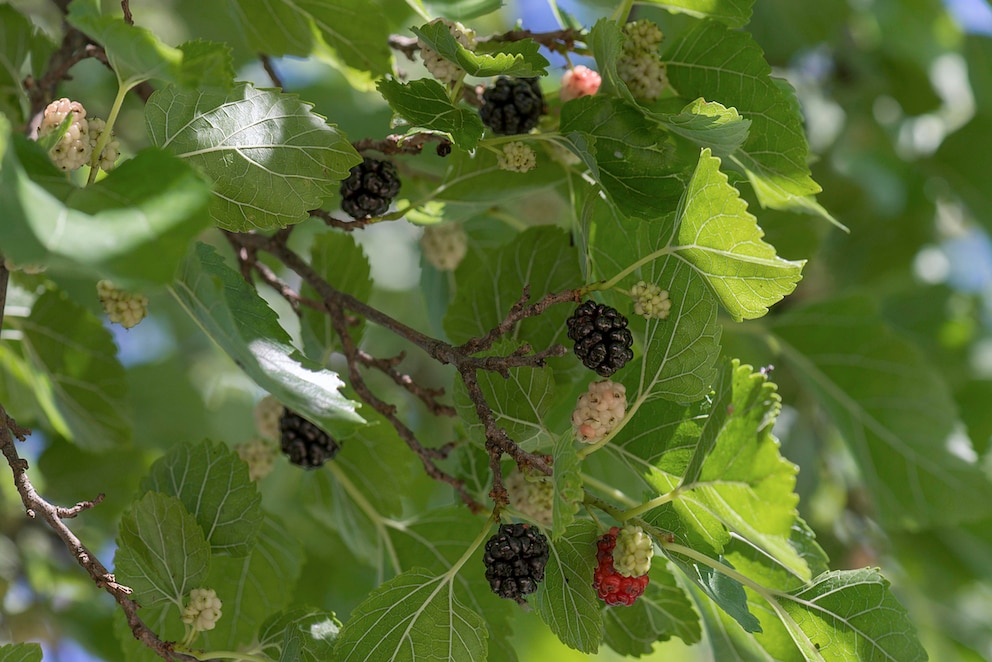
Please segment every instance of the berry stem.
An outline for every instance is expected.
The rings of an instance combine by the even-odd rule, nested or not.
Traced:
[[[124,101],[126,94],[133,86],[119,84],[118,91],[112,106],[103,131],[93,151],[90,161],[90,170],[87,182],[87,185],[94,183],[99,170],[100,156],[110,141],[112,136],[112,131]]]

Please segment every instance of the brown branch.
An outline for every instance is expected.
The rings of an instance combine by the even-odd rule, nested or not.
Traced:
[[[370,220],[361,220],[343,221],[332,216],[330,213],[320,209],[310,210],[309,215],[313,217],[319,218],[325,222],[328,226],[338,228],[349,232],[354,230],[363,228],[371,222]]]
[[[545,32],[533,32],[529,30],[512,30],[480,41],[512,42],[527,39],[531,39],[552,51],[563,54],[576,51],[576,42],[584,42],[586,35],[580,30],[569,28],[560,30]]]
[[[124,16],[123,17],[125,22],[129,25],[134,25],[134,21],[129,5],[129,0],[121,0],[121,5],[123,12]]]
[[[417,37],[409,37],[398,35],[391,35],[388,40],[388,44],[391,49],[401,52],[411,61],[415,61],[415,55],[420,49]]]
[[[419,133],[412,136],[406,136],[398,134],[392,134],[383,139],[379,140],[368,138],[354,142],[353,147],[360,152],[367,150],[375,150],[387,155],[404,154],[409,154],[413,155],[421,153],[425,144],[433,142],[451,147],[451,142],[442,135],[430,133]]]
[[[276,71],[269,55],[263,53],[259,55],[260,60],[263,67],[273,84],[281,90],[285,90],[285,87],[280,76]]]
[[[57,507],[40,496],[27,476],[28,462],[19,457],[13,438],[23,439],[29,432],[17,425],[0,404],[0,447],[12,471],[14,483],[23,503],[27,517],[36,518],[39,514],[97,586],[110,594],[122,608],[134,637],[164,660],[188,662],[197,662],[197,658],[175,651],[173,643],[161,640],[138,616],[139,605],[131,599],[132,589],[117,582],[114,576],[64,523],[62,518],[73,517],[84,510],[94,506],[102,500],[103,494],[92,502],[82,502],[71,508]]]
[[[375,368],[387,375],[398,385],[420,399],[433,414],[440,416],[456,417],[457,413],[454,407],[441,403],[437,399],[445,394],[445,390],[441,388],[436,389],[424,387],[416,384],[410,376],[394,369],[405,357],[405,352],[390,359],[375,358],[362,350],[358,350],[355,358],[367,367]]]

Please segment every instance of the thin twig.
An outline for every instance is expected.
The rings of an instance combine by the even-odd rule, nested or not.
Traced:
[[[353,146],[357,151],[374,150],[387,155],[404,154],[418,155],[427,143],[436,143],[451,146],[451,142],[442,135],[430,133],[418,133],[411,136],[406,136],[399,134],[391,134],[383,139],[374,139],[368,138],[353,142]]]
[[[121,0],[121,5],[123,12],[124,16],[123,17],[125,22],[129,25],[134,25],[134,21],[129,5],[129,0]]]
[[[273,84],[282,90],[286,90],[281,78],[276,71],[269,55],[263,53],[259,55],[260,60],[263,67]]]

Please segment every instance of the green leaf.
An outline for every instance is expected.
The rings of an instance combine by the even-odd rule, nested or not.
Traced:
[[[6,644],[0,645],[0,662],[42,662],[42,656],[43,652],[40,644],[34,643],[21,643],[19,644]]]
[[[303,356],[291,343],[290,337],[279,324],[276,315],[238,273],[227,267],[212,247],[200,243],[189,255],[179,271],[173,287],[173,294],[189,315],[255,382],[282,403],[332,434],[341,423],[364,423],[355,410],[357,404],[344,397],[339,390],[344,384],[336,373],[326,370]]]
[[[442,184],[431,193],[435,202],[447,203],[445,217],[455,217],[459,206],[467,207],[465,217],[475,210],[484,211],[495,205],[502,206],[509,200],[533,193],[539,193],[561,184],[566,180],[566,175],[559,163],[547,158],[538,158],[537,167],[525,174],[503,170],[498,167],[496,155],[491,150],[477,150],[474,155],[459,149],[447,157],[448,165]]]
[[[188,513],[179,499],[155,492],[148,492],[122,515],[118,536],[114,565],[117,581],[133,589],[132,599],[146,608],[171,607],[181,611],[189,592],[194,588],[203,587],[207,576],[210,560],[210,549],[202,530],[192,515]]]
[[[310,57],[316,46],[315,33],[349,66],[378,75],[390,73],[390,52],[388,47],[389,23],[378,5],[364,0],[290,0],[274,3],[263,0],[227,0],[232,12],[240,23],[253,50],[275,56],[292,55],[300,57]]]
[[[186,42],[179,45],[179,49],[183,54],[183,69],[178,81],[179,85],[186,88],[201,87],[215,87],[227,89],[233,86],[236,76],[231,49],[228,45],[200,39]]]
[[[503,3],[499,0],[429,0],[425,2],[432,15],[441,15],[456,20],[462,20],[485,15],[499,10]]]
[[[613,203],[623,214],[652,220],[658,218],[667,209],[674,209],[683,192],[688,176],[684,155],[680,155],[671,135],[646,118],[637,106],[625,100],[598,95],[576,99],[562,106],[560,129],[589,169],[593,178],[601,185]]]
[[[603,638],[603,626],[599,608],[600,603],[592,586],[596,554],[596,540],[599,534],[596,524],[588,520],[580,520],[569,526],[562,537],[550,543],[550,553],[545,572],[545,579],[540,585],[530,602],[539,615],[564,644],[585,653],[596,653]]]
[[[321,276],[334,286],[337,290],[353,296],[362,301],[367,301],[372,291],[369,261],[361,247],[356,243],[351,233],[327,232],[316,236],[310,249],[310,266]],[[334,351],[339,351],[340,343],[329,316],[325,313],[303,306],[301,321],[301,333],[307,355],[325,366]],[[302,296],[318,301],[321,297],[309,284],[303,283],[301,292]],[[360,340],[365,326],[365,320],[361,318],[359,326],[349,328],[357,344]]]
[[[773,247],[761,240],[763,233],[736,190],[728,184],[726,175],[719,170],[720,161],[704,148],[683,200],[670,245],[673,253],[699,273],[713,290],[725,308],[735,320],[752,319],[763,316],[772,305],[794,290],[805,261],[789,261],[778,257]]]
[[[809,585],[781,599],[782,608],[792,619],[783,619],[801,649],[808,643],[828,659],[895,660],[902,662],[921,662],[928,659],[905,609],[890,591],[888,581],[882,577],[876,569],[866,568],[858,570],[828,572],[819,576]]]
[[[272,516],[266,515],[257,534],[257,541],[247,555],[240,558],[228,556],[216,556],[212,558],[207,584],[216,591],[223,604],[223,616],[212,631],[203,633],[204,646],[209,650],[233,650],[251,640],[269,617],[288,606],[294,597],[289,589],[299,581],[305,554],[296,537]]]
[[[880,519],[890,526],[912,528],[945,525],[989,515],[992,504],[992,486],[977,460],[953,443],[957,410],[945,383],[917,348],[882,323],[870,299],[854,295],[789,311],[772,325],[773,340],[800,381],[818,397],[852,451]]]
[[[748,32],[730,30],[719,22],[710,20],[702,22],[679,37],[664,55],[667,74],[673,87],[685,98],[705,98],[735,109],[752,123],[748,141],[730,158],[746,174],[763,206],[817,214],[833,220],[811,197],[821,189],[812,179],[807,163],[808,149],[800,115],[793,97],[774,79],[760,49]]]
[[[188,512],[194,516],[202,528],[213,553],[225,554],[236,557],[245,557],[254,546],[256,535],[262,522],[261,498],[256,485],[249,477],[247,466],[236,453],[223,443],[204,440],[199,442],[185,442],[175,445],[162,457],[153,464],[141,485],[142,489],[158,492],[179,498]]]
[[[447,574],[436,576],[421,568],[413,568],[378,587],[355,609],[341,631],[336,644],[334,659],[342,661],[380,659],[400,662],[426,659],[447,660],[451,662],[486,659],[487,649],[485,622],[478,614],[465,607],[453,594],[451,579]]]
[[[706,396],[715,378],[722,328],[717,322],[718,301],[699,272],[670,252],[669,244],[674,232],[661,230],[664,225],[670,227],[671,220],[654,223],[646,223],[622,217],[600,199],[594,197],[590,214],[593,235],[591,248],[597,276],[606,279],[656,253],[657,259],[649,260],[617,285],[628,289],[640,279],[655,284],[668,291],[673,306],[667,319],[647,319],[630,313],[629,327],[640,342],[641,349],[635,353],[635,358],[612,378],[628,386],[628,401],[633,402],[655,396],[686,403]],[[631,305],[630,297],[615,295],[614,306],[623,312]],[[640,388],[634,395],[634,384]]]
[[[558,228],[544,226],[529,229],[519,234],[508,244],[496,250],[490,258],[482,262],[463,261],[456,271],[458,291],[444,321],[444,329],[455,343],[463,342],[474,336],[484,335],[501,321],[526,288],[536,294],[554,292],[578,286],[583,282],[576,249],[570,245],[570,236]],[[566,340],[565,319],[569,313],[564,306],[555,306],[539,316],[522,320],[509,336],[515,341],[526,342],[536,351]],[[479,292],[488,292],[486,296],[480,297]]]
[[[156,79],[172,82],[179,82],[183,58],[182,52],[163,43],[149,30],[126,23],[122,17],[102,15],[98,0],[74,0],[70,5],[66,21],[101,44],[107,53],[107,58],[123,87],[131,87],[149,79]]]
[[[378,90],[390,105],[393,110],[411,125],[445,133],[460,147],[467,150],[475,149],[484,132],[484,127],[478,113],[474,110],[456,106],[451,103],[446,90],[440,83],[432,79],[419,79],[404,84],[390,78],[381,80],[377,85]]]
[[[347,139],[293,95],[260,89],[243,82],[228,92],[209,90],[188,91],[171,86],[153,93],[145,107],[146,126],[152,143],[194,164],[214,185],[210,213],[217,226],[234,231],[278,228],[306,220],[309,210],[320,207],[324,200],[337,193],[338,184],[361,159]]]
[[[0,224],[0,238],[5,254],[19,264],[43,264],[51,269],[94,278],[112,278],[121,285],[132,281],[167,283],[191,242],[207,225],[206,208],[209,198],[209,187],[189,165],[157,149],[144,149],[98,182],[83,189],[65,185],[64,175],[54,167],[39,146],[18,136],[13,139],[14,149],[6,150],[0,170],[0,204],[5,210],[4,223]],[[47,177],[63,181],[55,195],[41,187]],[[0,117],[0,131],[6,121]]]
[[[748,138],[751,122],[741,117],[736,108],[728,108],[717,102],[699,98],[684,107],[680,113],[672,115],[650,114],[648,116],[658,121],[662,126],[701,147],[709,147],[715,156],[722,158],[728,157],[741,147]]]
[[[699,617],[694,610],[690,601],[661,557],[657,556],[653,560],[650,575],[650,581],[643,595],[630,607],[620,608],[607,606],[602,609],[606,645],[621,655],[638,657],[651,653],[655,642],[668,640],[673,636],[677,636],[687,644],[697,644],[701,637]]]
[[[280,662],[321,662],[332,659],[333,650],[341,625],[334,613],[311,607],[298,607],[273,616],[264,623],[258,634],[258,646],[261,651]]]
[[[743,585],[735,579],[707,565],[687,561],[676,555],[671,555],[671,559],[682,571],[687,579],[715,603],[742,628],[749,633],[762,632],[759,620],[752,614],[748,607],[748,599]],[[721,557],[718,561],[727,567],[734,568],[729,562]]]
[[[9,5],[4,4],[0,6],[0,115],[6,115],[15,125],[24,121],[29,110],[29,101],[22,85],[25,65],[30,58],[36,70],[47,58],[47,52],[52,46],[47,37],[38,31],[26,17]]]
[[[573,522],[584,497],[583,482],[581,471],[582,462],[576,451],[573,432],[570,428],[566,433],[560,436],[555,444],[553,454],[554,471],[552,475],[554,491],[551,538],[557,541],[565,534],[567,529]]]
[[[714,660],[732,662],[799,662],[802,658],[772,656],[757,639],[763,633],[753,633],[745,630],[716,603],[697,587],[691,585],[689,591],[693,598],[700,615],[706,638]]]
[[[517,77],[534,77],[547,75],[547,68],[551,64],[539,52],[539,44],[529,38],[513,41],[498,41],[480,42],[476,47],[474,52],[467,49],[458,42],[443,22],[437,22],[410,28],[413,33],[445,59],[458,64],[469,76],[486,77],[501,75]]]
[[[108,330],[87,310],[56,291],[47,291],[36,300],[29,317],[14,322],[22,331],[25,351],[35,369],[44,376],[46,380],[36,380],[36,387],[46,392],[38,399],[55,431],[89,450],[105,450],[131,442],[132,431],[126,415],[126,381],[124,369],[116,358],[117,349]]]
[[[750,21],[754,0],[717,0],[713,1],[687,0],[641,0],[641,4],[655,5],[677,14],[681,13],[701,19],[708,18],[718,21],[730,27],[742,27]]]

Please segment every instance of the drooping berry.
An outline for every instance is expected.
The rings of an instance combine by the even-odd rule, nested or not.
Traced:
[[[255,406],[253,410],[253,417],[256,429],[259,434],[262,438],[274,441],[280,439],[280,421],[285,411],[284,407],[273,395],[265,395]]]
[[[212,630],[222,615],[222,603],[213,589],[196,588],[191,590],[189,596],[189,601],[182,611],[181,620],[188,625],[191,625],[194,630],[199,632]]]
[[[630,606],[643,594],[649,582],[648,574],[628,577],[621,574],[615,569],[613,555],[619,531],[618,527],[612,527],[609,532],[600,537],[597,543],[597,567],[594,572],[593,587],[597,590],[597,594],[607,605],[614,606],[622,605]]]
[[[527,524],[516,523],[500,525],[498,532],[486,542],[483,559],[486,569],[485,575],[494,593],[501,597],[521,601],[523,596],[535,592],[539,583],[544,580],[545,567],[549,557],[549,548],[547,538],[535,528]]]
[[[433,49],[426,45],[422,40],[418,40],[418,45],[420,49],[420,54],[426,69],[439,81],[448,84],[456,82],[465,75],[465,71],[456,64],[444,58]],[[450,33],[460,45],[470,50],[474,48],[475,42],[474,32],[465,28],[461,23],[455,22],[442,18],[433,19],[432,24],[440,22],[447,26]]]
[[[574,343],[574,352],[584,365],[603,377],[608,377],[621,368],[634,357],[632,350],[633,338],[627,326],[628,320],[615,309],[604,304],[599,304],[591,299],[581,304],[567,321],[568,336]]]
[[[653,541],[639,526],[628,524],[616,534],[616,543],[613,552],[613,561],[615,570],[625,577],[638,577],[646,575],[650,571],[654,550]]]
[[[621,55],[617,63],[617,74],[624,80],[633,96],[638,99],[651,102],[658,99],[667,83],[666,67],[659,56],[658,48],[664,36],[656,24],[646,19],[624,25],[625,39]]]
[[[495,134],[504,135],[511,135],[527,133],[538,125],[541,114],[546,111],[543,96],[537,78],[517,79],[500,76],[497,81],[483,92],[483,104],[479,112],[483,123]]]
[[[281,450],[293,464],[309,469],[318,468],[325,462],[334,458],[340,449],[340,445],[325,432],[314,424],[286,407],[279,421]]]
[[[594,443],[602,439],[615,429],[625,415],[627,403],[625,385],[607,379],[590,383],[587,392],[579,397],[572,415],[573,430],[578,440],[585,443]]]
[[[115,166],[116,162],[120,155],[120,143],[111,131],[111,136],[109,140],[102,150],[99,158],[94,165],[107,172],[111,171]],[[97,118],[93,118],[89,120],[89,140],[91,151],[95,151],[97,144],[106,128],[106,124],[104,120]]]
[[[669,297],[669,292],[652,283],[647,283],[643,280],[638,282],[631,288],[630,293],[634,301],[633,307],[635,314],[643,316],[647,319],[666,319],[669,315],[672,303]]]
[[[277,452],[273,442],[261,439],[254,439],[248,442],[236,445],[235,449],[241,459],[248,465],[249,477],[252,481],[257,481],[269,474],[274,467],[274,462]]]
[[[497,155],[497,163],[499,168],[503,170],[522,173],[530,171],[536,167],[536,154],[533,149],[524,143],[519,141],[515,141],[506,144],[503,148]]]
[[[453,271],[461,262],[468,251],[468,236],[460,223],[450,222],[426,227],[420,241],[421,249],[426,260],[439,271]]]
[[[342,199],[341,207],[344,211],[357,220],[383,215],[389,208],[390,204],[399,191],[401,183],[396,166],[390,161],[364,157],[363,162],[352,168],[349,177],[342,182],[340,192]]]
[[[66,132],[59,141],[50,149],[49,154],[54,164],[63,170],[74,170],[89,162],[91,154],[91,146],[89,138],[89,123],[86,118],[86,110],[79,102],[71,101],[67,98],[61,98],[51,103],[46,107],[38,132],[39,138],[56,132],[67,116],[71,114],[73,118]]]
[[[125,328],[131,328],[138,324],[147,314],[148,300],[144,295],[127,292],[118,288],[108,280],[102,280],[97,283],[98,295],[102,305],[111,322],[119,324]]]
[[[582,65],[578,65],[563,74],[559,96],[563,103],[579,97],[595,95],[601,84],[601,76],[595,71]]]
[[[507,491],[511,506],[522,514],[544,526],[550,526],[552,522],[554,490],[550,477],[539,475],[530,475],[520,471],[513,471],[504,479],[504,485]]]

